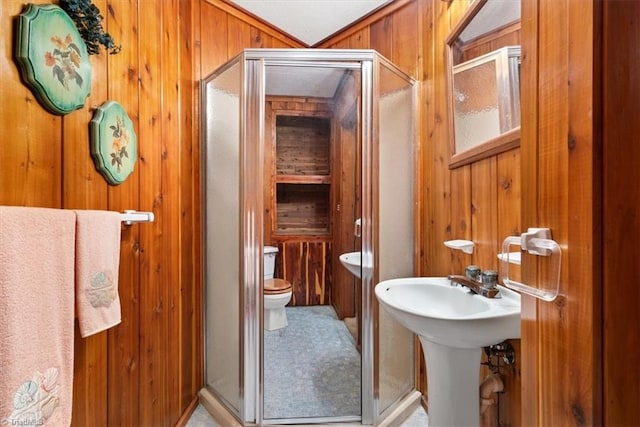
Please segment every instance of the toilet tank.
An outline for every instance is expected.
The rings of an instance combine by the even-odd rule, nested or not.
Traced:
[[[263,264],[264,274],[264,279],[272,279],[274,276],[275,264],[276,256],[278,252],[278,248],[273,246],[264,246],[263,251],[263,258],[264,266]]]

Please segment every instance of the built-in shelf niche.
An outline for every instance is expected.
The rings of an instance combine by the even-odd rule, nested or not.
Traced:
[[[277,183],[276,190],[277,207],[276,232],[280,234],[309,235],[325,235],[329,233],[329,218],[330,184],[299,184]]]
[[[275,233],[279,235],[330,235],[331,171],[331,119],[326,117],[299,115],[276,115],[275,176]]]

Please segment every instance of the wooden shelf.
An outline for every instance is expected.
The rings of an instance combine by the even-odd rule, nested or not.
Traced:
[[[328,234],[330,225],[330,185],[324,184],[307,184],[299,183],[277,183],[276,188],[276,226],[274,230],[274,234],[296,234],[305,235]]]
[[[275,179],[276,183],[301,184],[331,184],[332,179],[330,175],[276,175]]]

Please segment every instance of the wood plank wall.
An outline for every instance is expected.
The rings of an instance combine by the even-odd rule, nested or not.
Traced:
[[[24,2],[9,0],[1,3],[3,58],[0,66],[2,99],[0,118],[4,126],[0,163],[0,200],[1,204],[75,209],[146,210],[155,212],[155,223],[123,227],[119,286],[122,309],[122,324],[84,340],[76,332],[73,425],[173,425],[192,404],[202,381],[201,343],[200,248],[199,239],[191,236],[198,228],[198,159],[193,137],[193,106],[197,99],[193,90],[193,54],[190,41],[191,4],[174,1],[99,0],[94,2],[102,12],[106,29],[123,48],[121,54],[110,56],[104,53],[91,59],[93,70],[91,95],[84,108],[62,117],[47,114],[20,80],[13,58],[12,19],[21,12]],[[120,186],[108,186],[94,168],[89,154],[88,125],[95,107],[110,99],[121,103],[132,119],[139,140],[139,159],[133,174]]]
[[[450,131],[447,127],[448,119],[445,60],[445,40],[471,3],[464,0],[455,0],[449,3],[438,0],[412,1],[400,0],[322,44],[320,47],[337,48],[374,48],[420,82],[419,109],[418,113],[420,147],[419,190],[421,246],[418,274],[426,276],[437,276],[462,272],[467,264],[478,264],[484,269],[498,269],[496,256],[502,241],[507,236],[520,234],[520,158],[518,148],[452,170],[448,168]],[[482,422],[486,425],[499,424],[520,425],[520,364],[516,361],[516,365],[503,369],[507,392],[500,396],[499,413],[495,412]],[[453,239],[470,239],[477,244],[473,255],[447,250],[442,242]],[[514,346],[519,354],[519,343],[516,339]],[[424,373],[421,388],[425,388]]]
[[[540,0],[523,3],[522,35],[525,54],[522,64],[522,111],[527,120],[523,121],[521,150],[523,183],[522,212],[525,226],[543,225],[550,228],[563,253],[558,297],[551,303],[528,297],[522,299],[522,321],[523,387],[522,418],[530,423],[540,425],[602,425],[602,340],[601,181],[600,157],[602,124],[601,71],[602,2]],[[548,263],[543,260],[522,264],[525,282],[534,283],[548,278]]]
[[[23,1],[5,0],[0,4],[3,49],[0,64],[0,123],[4,132],[0,152],[0,204],[62,208],[155,210],[157,222],[123,229],[120,291],[123,305],[123,323],[118,327],[88,339],[76,338],[73,425],[172,425],[180,421],[202,383],[201,332],[200,187],[197,82],[246,47],[302,47],[300,43],[243,14],[221,0],[93,0],[105,15],[107,29],[125,49],[117,56],[100,55],[92,58],[93,72],[92,91],[85,107],[62,118],[45,112],[20,80],[13,56],[13,19],[23,8]],[[518,149],[453,172],[447,168],[448,139],[443,41],[469,5],[467,0],[398,0],[319,47],[374,48],[420,81],[420,224],[422,248],[418,274],[440,275],[458,271],[469,262],[495,263],[494,246],[502,236],[519,230],[519,214],[515,214],[519,192]],[[134,174],[122,186],[108,187],[94,169],[88,153],[86,129],[93,108],[109,98],[122,102],[133,120],[140,140],[140,158]],[[627,406],[638,395],[637,388],[619,387],[627,379],[637,386],[637,370],[629,372],[638,354],[618,352],[619,341],[605,338],[606,400],[604,411],[607,424],[638,424],[637,405]],[[631,2],[609,2],[607,16],[608,59],[624,60],[637,44],[637,26],[632,23],[638,8]],[[475,258],[443,250],[442,241],[459,237],[481,238]],[[509,411],[502,412],[504,397],[501,402],[500,425],[520,425],[519,399],[508,398]],[[628,320],[621,319],[615,290],[606,294],[605,319],[618,326]],[[630,277],[612,263],[605,265],[605,285]],[[608,181],[604,194],[612,201],[624,201],[627,194],[616,191],[616,181]],[[617,167],[619,161],[633,159],[610,150],[605,167]],[[571,25],[579,24],[581,1],[571,1]],[[610,240],[607,255],[619,256],[616,240]],[[538,29],[538,19],[523,24],[523,32]],[[609,229],[615,229],[616,211],[608,211]],[[619,84],[618,75],[611,69],[609,89]],[[616,132],[608,134],[611,147],[619,142]],[[480,183],[490,189],[488,194],[472,187]],[[610,92],[611,102],[624,92]],[[525,424],[539,424],[534,414]],[[547,10],[550,17],[558,11],[555,5]],[[608,111],[617,118],[619,110],[612,106]],[[621,354],[631,363],[617,363]],[[616,44],[622,33],[624,44]],[[549,413],[561,410],[550,406]],[[625,396],[615,394],[624,388]]]
[[[326,305],[331,303],[332,246],[330,241],[314,241],[307,238],[282,241],[277,242],[279,250],[276,266],[275,277],[283,278],[292,284],[292,298],[289,306],[296,306]]]
[[[93,0],[105,18],[104,27],[123,48],[119,55],[100,54],[91,58],[93,73],[91,94],[84,108],[62,117],[47,113],[21,81],[13,55],[13,19],[24,9],[24,1],[6,0],[0,4],[2,54],[0,64],[0,122],[4,131],[0,149],[0,204],[60,208],[154,211],[156,222],[122,228],[120,280],[119,286],[122,308],[122,324],[110,330],[82,340],[76,331],[73,425],[84,426],[126,425],[169,426],[185,422],[202,385],[201,238],[198,80],[246,47],[300,47],[299,43],[219,1],[191,0]],[[134,123],[139,143],[139,159],[133,174],[120,186],[109,186],[95,170],[89,154],[88,127],[94,108],[110,98],[122,104]],[[43,0],[36,0],[32,3],[51,3]]]
[[[640,323],[640,295],[637,291],[637,280],[640,276],[640,252],[636,243],[640,235],[640,171],[638,167],[640,156],[640,102],[640,56],[636,53],[640,42],[640,2],[603,2],[603,94],[604,104],[603,119],[605,126],[603,134],[603,276],[604,280],[603,297],[604,306],[603,387],[603,424],[609,426],[640,426],[640,336],[637,327]]]
[[[361,249],[361,239],[355,235],[355,220],[361,216],[361,140],[357,120],[361,115],[359,109],[359,92],[361,78],[359,73],[351,73],[348,78],[344,79],[338,92],[335,96],[334,129],[336,145],[334,152],[334,196],[337,204],[333,216],[333,239],[332,246],[333,254],[332,295],[331,302],[339,318],[354,317],[361,319],[361,282],[339,262],[339,255]],[[359,346],[361,338],[359,331],[356,338]],[[361,324],[357,322],[360,329]]]

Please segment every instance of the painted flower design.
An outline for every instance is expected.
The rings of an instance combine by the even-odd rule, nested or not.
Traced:
[[[17,389],[14,395],[13,402],[13,412],[6,418],[0,420],[0,424],[13,425],[44,425],[60,405],[58,378],[59,374],[57,367],[50,367],[43,374],[38,371],[34,373],[33,378],[22,383]]]
[[[123,159],[130,158],[127,149],[130,139],[130,135],[124,123],[124,118],[120,116],[116,116],[116,125],[111,125],[110,128],[113,132],[113,136],[112,149],[110,154],[111,158],[111,164],[117,167],[118,172],[120,172],[123,164]]]
[[[45,65],[52,68],[53,74],[65,89],[69,91],[69,82],[74,80],[78,87],[82,87],[84,81],[78,70],[80,66],[81,55],[79,47],[74,43],[70,33],[63,39],[57,36],[50,37],[50,39],[54,46],[53,50],[45,53]]]
[[[109,271],[99,271],[91,277],[90,285],[85,290],[90,304],[95,308],[104,307],[108,308],[118,295],[116,285],[113,280],[113,274]]]

